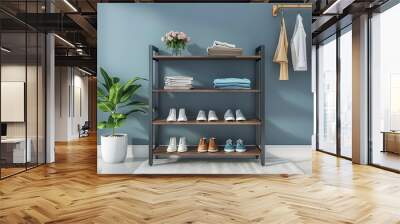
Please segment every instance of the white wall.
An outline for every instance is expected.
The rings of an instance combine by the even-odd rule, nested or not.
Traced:
[[[10,94],[21,94],[22,102],[18,102],[14,101],[9,103],[20,104],[19,107],[6,106],[2,104],[1,111],[2,109],[2,114],[13,113],[20,114],[21,120],[10,122],[5,122],[7,125],[7,137],[12,138],[24,138],[26,135],[28,139],[28,147],[31,151],[32,161],[36,162],[36,158],[38,158],[40,163],[44,163],[45,139],[45,125],[44,106],[45,92],[43,88],[44,84],[44,74],[41,67],[16,63],[9,63],[1,65],[1,82],[18,82],[26,84],[26,98],[24,101],[24,94],[25,90],[23,86],[17,93],[3,92],[7,90],[2,88],[2,98],[8,98]],[[24,117],[25,111],[27,118]]]
[[[88,78],[81,72],[75,68],[69,67],[56,67],[55,100],[55,124],[56,126],[55,141],[67,141],[79,138],[78,125],[83,125],[88,119]]]

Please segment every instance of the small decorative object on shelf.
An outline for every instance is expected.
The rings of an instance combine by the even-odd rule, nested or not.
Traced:
[[[171,32],[167,32],[162,38],[161,36],[161,41],[165,43],[167,47],[168,48],[172,49],[174,55],[176,56],[181,55],[182,50],[184,50],[186,46],[186,44],[190,41],[190,37],[188,37],[186,33],[182,32],[173,31],[169,31]]]
[[[125,83],[121,83],[119,78],[110,76],[108,74],[103,68],[100,68],[101,74],[103,78],[103,82],[100,82],[97,91],[97,105],[100,110],[109,115],[107,120],[98,122],[98,129],[111,129],[112,133],[111,135],[107,135],[101,136],[101,152],[103,161],[109,163],[116,163],[123,162],[126,158],[128,143],[128,135],[126,134],[116,133],[116,128],[122,127],[128,116],[136,112],[146,113],[148,106],[145,102],[138,101],[133,99],[135,97],[137,90],[142,86],[136,82],[144,79],[143,78],[137,77],[129,80]]]

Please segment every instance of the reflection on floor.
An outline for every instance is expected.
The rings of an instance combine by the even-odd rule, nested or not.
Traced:
[[[17,167],[19,168],[1,168],[1,177],[3,178],[17,173],[21,172],[25,170],[25,167],[21,168]]]
[[[0,176],[1,178],[5,178],[9,176],[17,174],[26,170],[32,168],[36,167],[38,165],[35,163],[29,163],[25,164],[21,163],[15,164],[4,164],[3,162],[2,166],[0,174],[1,174]]]
[[[179,223],[280,223],[284,224],[301,223],[399,223],[400,217],[400,175],[373,167],[353,164],[349,161],[318,152],[313,152],[313,171],[311,175],[186,175],[181,176],[151,175],[97,175],[96,170],[96,138],[84,138],[79,141],[56,145],[56,163],[42,166],[21,174],[0,181],[0,223]]]
[[[400,171],[400,155],[398,154],[393,153],[389,152],[383,152],[376,150],[373,155],[373,164],[374,164],[386,167]]]

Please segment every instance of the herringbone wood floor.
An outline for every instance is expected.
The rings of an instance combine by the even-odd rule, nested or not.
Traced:
[[[313,175],[309,176],[179,176],[97,176],[96,171],[96,144],[94,138],[87,138],[81,141],[57,145],[57,163],[40,167],[22,174],[0,181],[0,223],[158,223],[328,223],[370,223],[375,224],[400,223],[400,175],[366,166],[353,165],[348,161],[320,153],[314,153]]]

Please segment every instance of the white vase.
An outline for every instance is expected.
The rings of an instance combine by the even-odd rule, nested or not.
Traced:
[[[101,152],[103,161],[107,163],[120,163],[125,161],[127,153],[128,141],[128,135],[126,134],[117,134],[113,136],[101,136]]]

